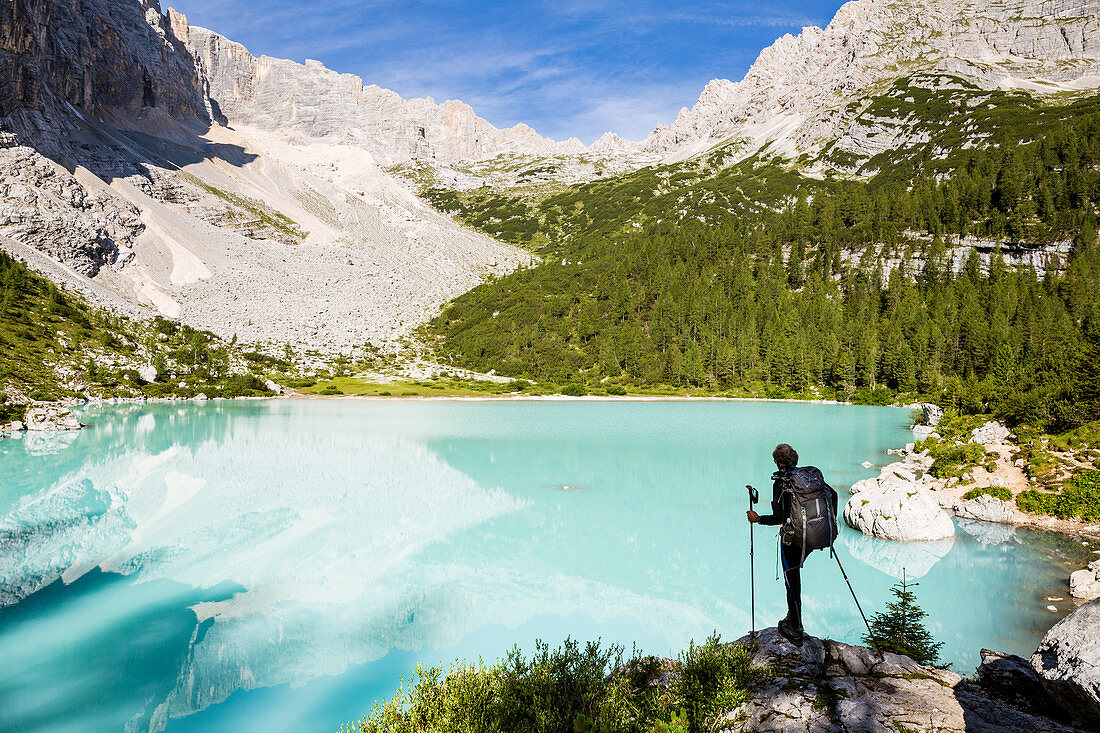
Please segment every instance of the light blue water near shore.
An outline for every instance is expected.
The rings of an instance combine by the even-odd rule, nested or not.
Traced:
[[[750,625],[745,482],[769,491],[771,447],[788,440],[837,487],[875,473],[860,462],[887,463],[886,449],[910,441],[904,409],[785,403],[717,402],[560,402],[266,401],[92,408],[82,415],[90,429],[72,434],[0,442],[0,730],[65,731],[333,730],[391,693],[416,662],[499,656],[515,643],[530,649],[535,639],[596,638],[667,656],[716,630],[731,639],[746,633]],[[843,528],[838,552],[868,611],[881,609],[902,566],[919,579],[918,595],[947,659],[962,673],[973,669],[981,646],[1027,654],[1055,619],[1042,597],[1066,584],[1057,544],[1035,534],[968,524],[953,542],[905,545],[878,541]],[[806,624],[810,633],[858,643],[862,623],[834,562],[817,552],[804,571]],[[785,611],[775,568],[774,529],[757,528],[757,626],[772,625]]]

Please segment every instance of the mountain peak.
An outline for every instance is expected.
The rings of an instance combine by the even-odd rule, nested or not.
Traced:
[[[797,153],[817,148],[843,130],[846,105],[859,98],[869,96],[899,78],[921,71],[938,71],[960,76],[984,88],[1024,85],[1039,91],[1097,86],[1088,79],[1100,75],[1100,0],[925,0],[852,0],[841,7],[826,28],[805,27],[799,35],[786,34],[764,49],[740,82],[716,79],[707,84],[694,107],[683,109],[669,128],[659,126],[642,144],[646,150],[683,158],[730,139],[743,141],[742,153],[747,155],[772,141],[779,152]]]

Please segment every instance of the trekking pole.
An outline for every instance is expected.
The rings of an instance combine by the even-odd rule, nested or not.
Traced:
[[[755,644],[755,591],[754,566],[754,522],[750,522],[750,607],[751,627],[750,638],[753,644]],[[757,490],[750,485],[746,485],[749,495],[749,509],[752,510],[754,504],[759,502],[759,495]]]
[[[858,610],[868,630],[868,638],[873,647],[875,646],[873,633],[856,594],[834,548],[830,546],[831,555],[835,558],[837,563],[855,602]]]

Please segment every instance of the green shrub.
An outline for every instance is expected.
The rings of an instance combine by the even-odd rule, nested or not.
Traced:
[[[585,389],[582,385],[572,383],[564,386],[561,391],[561,394],[565,396],[585,396],[587,393]]]
[[[624,396],[627,394],[627,390],[623,387],[619,385],[609,385],[605,388],[608,395],[619,396]]]
[[[962,498],[967,501],[972,500],[984,495],[989,495],[1004,501],[1012,501],[1013,497],[1012,492],[1006,487],[1001,486],[997,487],[983,487],[971,489],[964,494]]]
[[[1016,502],[1020,509],[1027,512],[1050,515],[1062,519],[1079,519],[1086,522],[1100,521],[1100,470],[1080,470],[1059,492],[1047,492],[1030,489],[1020,493],[1016,498]]]
[[[722,644],[716,635],[700,646],[693,646],[677,661],[634,655],[624,665],[621,646],[602,647],[598,641],[583,646],[569,638],[556,650],[539,640],[530,659],[517,649],[493,665],[456,663],[444,673],[443,667],[418,667],[409,683],[401,686],[394,697],[379,704],[357,723],[358,733],[418,733],[425,731],[480,733],[519,731],[526,733],[690,733],[715,729],[720,714],[744,700],[746,687],[767,674],[752,666],[751,655],[741,646]],[[666,690],[651,683],[660,671],[670,671],[671,682]]]
[[[689,730],[693,733],[717,729],[717,713],[730,709],[744,701],[747,687],[762,677],[760,671],[752,666],[750,651],[739,645],[721,643],[719,636],[715,633],[701,646],[690,645],[680,658],[682,667],[672,681],[671,690],[678,702],[686,710],[689,723]]]
[[[970,443],[963,443],[958,445],[947,443],[943,441],[925,441],[923,445],[930,450],[930,454],[934,459],[929,471],[932,476],[942,479],[962,476],[984,458],[985,452],[982,446]]]
[[[345,393],[334,384],[330,384],[316,391],[316,394],[329,396],[336,395],[341,395]]]
[[[0,424],[5,424],[17,420],[23,420],[25,413],[25,407],[7,403],[5,395],[0,394]]]

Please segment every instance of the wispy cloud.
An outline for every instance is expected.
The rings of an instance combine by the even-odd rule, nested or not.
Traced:
[[[760,50],[785,32],[798,32],[804,25],[825,25],[839,6],[840,1],[781,0],[765,5],[702,0],[682,3],[651,0],[535,0],[527,2],[452,0],[332,0],[322,3],[299,0],[269,0],[261,8],[244,0],[174,0],[173,4],[196,24],[206,26],[246,45],[253,53],[303,60],[314,57],[337,71],[349,72],[404,95],[462,99],[493,124],[507,126],[523,121],[555,139],[576,136],[588,143],[608,129],[633,140],[643,137],[659,122],[672,122],[680,107],[693,104],[704,84],[713,77],[741,78]]]

